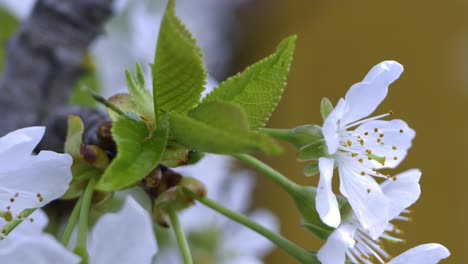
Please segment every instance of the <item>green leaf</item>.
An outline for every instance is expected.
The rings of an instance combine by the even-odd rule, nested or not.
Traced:
[[[157,109],[185,114],[199,102],[201,93],[204,89],[205,80],[207,76],[203,64],[202,55],[200,50],[190,33],[176,16],[174,9],[175,1],[169,0],[167,8],[163,18],[161,24],[156,51],[154,65],[152,65],[154,106]],[[155,115],[158,116],[157,110]]]
[[[321,101],[320,111],[323,121],[325,121],[328,116],[332,111],[333,110],[333,106],[331,102],[328,98],[324,97]]]
[[[162,157],[167,144],[169,129],[169,125],[167,117],[164,118],[155,131],[151,134],[143,121],[136,118],[131,118],[127,116],[121,116],[113,125],[112,130],[112,134],[117,145],[118,155],[109,166],[98,183],[96,188],[100,190],[109,191],[121,189],[128,187],[142,179],[157,167]]]
[[[144,119],[154,123],[155,118],[154,115],[153,98],[149,91],[146,89],[145,85],[144,76],[140,65],[136,63],[136,73],[137,79],[135,80],[132,76],[130,72],[126,69],[126,78],[129,91],[129,98],[131,105],[131,111],[139,115]]]
[[[240,106],[246,112],[250,129],[255,130],[264,127],[269,118],[280,100],[286,85],[286,81],[289,71],[295,46],[296,36],[291,36],[282,41],[279,45],[275,53],[259,62],[249,67],[241,73],[228,79],[222,83],[205,98],[202,102],[221,101],[231,102]]]
[[[171,134],[179,143],[183,144],[192,150],[222,154],[231,154],[261,151],[271,154],[276,154],[281,151],[274,141],[265,135],[249,131],[247,124],[245,113],[236,105],[224,102],[208,102],[199,105],[198,107],[189,112],[187,116],[174,113],[170,113]]]

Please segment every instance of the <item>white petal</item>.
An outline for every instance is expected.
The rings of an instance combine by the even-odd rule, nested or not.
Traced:
[[[19,225],[10,233],[6,239],[16,239],[16,237],[21,236],[29,236],[38,235],[42,233],[44,228],[46,227],[48,222],[48,218],[46,214],[42,210],[38,209],[32,214]],[[0,227],[3,226],[4,222],[2,222],[1,224],[0,222]],[[34,219],[31,222],[30,219]]]
[[[81,259],[66,249],[50,235],[46,234],[40,234],[42,235],[26,236],[20,236],[13,239],[8,239],[8,241],[2,241],[0,248],[0,258],[2,263],[15,264],[33,263],[36,264],[65,263],[69,264],[80,263]]]
[[[267,239],[251,230],[239,225],[237,225],[230,230],[230,234],[226,234],[226,227],[224,230],[223,251],[228,252],[234,252],[239,255],[244,256],[253,256],[257,258],[260,258],[264,256],[274,249],[274,245]],[[258,209],[248,215],[251,220],[274,232],[279,232],[279,226],[278,219],[270,212],[266,210]]]
[[[349,124],[368,116],[373,112],[386,96],[388,91],[388,86],[396,80],[400,76],[403,71],[403,66],[395,61],[385,61],[374,66],[366,76],[362,82],[354,84],[348,91],[345,97],[345,101],[349,106],[349,111],[343,114],[342,124]]]
[[[8,170],[8,168],[13,167],[13,168],[18,167],[27,162],[27,159],[43,137],[45,131],[45,127],[28,127],[13,131],[0,138],[0,170]]]
[[[334,167],[334,160],[326,158],[319,158],[319,165],[320,177],[317,190],[316,201],[316,208],[323,222],[328,225],[332,227],[337,227],[340,223],[341,219],[340,215],[339,208],[336,197],[332,189],[332,179]]]
[[[421,172],[417,169],[411,169],[395,176],[395,179],[389,179],[382,183],[381,186],[382,190],[388,198],[389,202],[389,219],[393,219],[401,214],[401,212],[416,202],[419,197],[421,192],[419,183]]]
[[[364,141],[364,146],[356,146],[363,150],[368,149],[372,151],[372,154],[381,157],[385,157],[385,163],[383,164],[374,161],[373,168],[393,168],[399,165],[405,158],[415,136],[415,133],[404,121],[395,119],[390,121],[378,120],[365,123],[358,127],[353,134],[359,135]]]
[[[36,156],[30,156],[28,162],[19,167],[11,166],[5,171],[0,167],[0,180],[3,184],[0,187],[0,208],[4,208],[10,205],[12,213],[16,215],[25,209],[30,208],[36,208],[41,207],[53,200],[59,198],[68,188],[72,177],[71,170],[72,158],[67,154],[60,154],[49,151],[42,151]]]
[[[152,222],[148,213],[132,198],[128,196],[123,207],[118,213],[104,215],[96,224],[92,232],[88,250],[91,264],[108,263],[134,264],[135,263],[150,263],[152,258],[157,251],[157,247]]]
[[[416,264],[433,264],[437,263],[441,260],[447,258],[450,254],[449,250],[443,246],[439,244],[435,243],[428,244],[423,244],[408,250],[400,255],[392,259],[388,264],[409,264],[407,263]]]
[[[340,182],[340,191],[348,200],[352,208],[354,213],[364,229],[368,230],[373,239],[377,239],[385,230],[389,222],[388,213],[389,203],[387,198],[380,187],[372,177],[367,175],[363,176],[352,167],[344,166],[339,166]]]
[[[346,102],[342,99],[340,99],[337,105],[325,120],[322,128],[322,132],[328,148],[328,152],[330,155],[335,153],[339,147],[340,141],[339,133],[340,129],[340,120],[346,107]]]
[[[349,248],[353,247],[355,242],[353,239],[354,233],[357,227],[354,225],[342,224],[330,235],[325,243],[322,247],[318,252],[317,256],[322,264],[340,264],[345,263],[345,254]]]

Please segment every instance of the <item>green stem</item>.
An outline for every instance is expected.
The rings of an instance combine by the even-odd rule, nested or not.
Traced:
[[[178,217],[177,213],[173,207],[169,207],[166,211],[169,216],[171,223],[173,229],[176,236],[177,241],[182,255],[183,256],[184,264],[192,264],[193,262],[192,257],[189,246],[181,226]]]
[[[6,236],[18,226],[22,221],[30,216],[36,209],[37,208],[32,208],[34,209],[27,209],[20,213],[20,217],[17,219],[12,220],[6,224],[2,230],[1,229],[2,235]]]
[[[82,264],[86,264],[89,263],[89,257],[87,251],[87,233],[88,229],[89,213],[94,190],[97,182],[96,177],[92,177],[89,181],[82,197],[81,207],[80,209],[78,229],[77,242],[74,252],[82,257]]]
[[[88,89],[88,91],[94,99],[108,108],[112,110],[118,114],[122,116],[123,116],[127,115],[119,108],[108,100],[107,100],[103,97],[95,93]]]
[[[304,264],[311,264],[320,263],[315,256],[315,254],[304,249],[296,245],[290,241],[280,235],[273,232],[260,225],[243,215],[229,210],[221,205],[210,199],[203,197],[199,197],[194,193],[188,190],[185,190],[186,194],[196,200],[208,207],[214,210],[236,222],[245,226],[268,239],[277,246],[283,249],[289,254],[294,257],[299,261]]]
[[[291,133],[290,129],[281,129],[265,128],[261,128],[260,131],[274,138],[279,139],[286,141],[289,141],[291,137]]]
[[[300,188],[300,186],[292,181],[282,174],[256,158],[247,154],[236,154],[232,156],[258,171],[266,176],[283,188],[287,192],[292,195],[296,193],[298,188]]]
[[[80,211],[83,198],[81,196],[76,203],[68,220],[67,226],[66,227],[62,236],[61,243],[66,248],[68,244],[73,231],[76,224],[80,215]]]

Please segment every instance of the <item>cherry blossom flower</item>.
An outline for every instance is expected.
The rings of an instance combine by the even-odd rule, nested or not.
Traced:
[[[394,243],[403,242],[398,236],[402,232],[393,223],[389,223],[386,228],[384,233],[378,238],[374,239],[370,236],[369,231],[362,227],[355,215],[352,215],[343,220],[342,224],[331,234],[324,245],[318,253],[318,257],[323,264],[338,264],[345,263],[346,259],[353,263],[373,263],[369,260],[376,259],[379,263],[383,263],[391,257],[382,247],[382,242],[387,241]],[[407,207],[414,203],[420,196],[420,191],[419,180],[421,174],[419,170],[413,169],[395,176],[381,184],[381,188],[384,194],[390,200],[388,215],[394,220],[406,221],[409,220]],[[440,260],[449,256],[448,250],[443,246],[436,244],[425,244],[409,250],[401,255],[391,260],[389,263],[436,263]]]
[[[337,227],[341,220],[340,214],[336,197],[332,190],[331,185],[334,167],[337,165],[340,179],[340,191],[348,200],[357,218],[365,229],[369,230],[372,237],[376,238],[384,231],[389,219],[387,215],[389,203],[378,184],[373,177],[386,178],[390,175],[383,175],[378,170],[384,168],[394,168],[404,159],[415,135],[414,131],[402,120],[392,120],[388,121],[378,120],[392,113],[388,113],[364,119],[372,113],[387,95],[389,85],[399,77],[403,70],[403,66],[394,61],[385,61],[375,66],[366,76],[363,81],[355,84],[350,88],[345,97],[340,99],[336,107],[325,120],[322,130],[325,142],[328,149],[328,156],[319,159],[319,170],[321,174],[316,198],[317,210],[324,223],[333,227]]]
[[[0,212],[4,215],[3,219],[5,223],[12,220],[20,218],[20,213],[26,209],[39,208],[56,199],[63,195],[68,188],[72,177],[71,172],[72,158],[67,154],[61,154],[50,151],[42,151],[37,155],[30,155],[43,136],[45,131],[45,127],[29,127],[14,131],[0,138]],[[0,222],[0,227],[5,225]]]
[[[157,251],[157,246],[153,230],[152,221],[148,213],[131,197],[127,197],[123,206],[120,211],[114,214],[107,214],[100,218],[90,233],[89,238],[88,249],[90,264],[107,263],[120,263],[124,264],[141,263],[150,263]],[[65,263],[70,264],[81,263],[81,259],[64,247],[50,235],[42,232],[47,223],[47,218],[40,210],[38,215],[34,216],[35,220],[33,224],[25,223],[19,227],[13,238],[13,236],[0,242],[0,258],[7,263],[11,264],[30,263],[42,264],[57,263]]]
[[[140,263],[150,263],[157,251],[157,247],[156,238],[153,231],[153,226],[151,218],[148,212],[144,209],[132,198],[128,196],[122,208],[118,213],[112,214],[107,214],[101,217],[91,232],[88,247],[88,251],[91,264],[108,263],[121,263],[125,264]]]
[[[20,225],[7,237],[0,241],[0,259],[6,263],[12,264],[35,263],[41,264],[44,263],[59,263],[76,264],[80,263],[80,258],[75,255],[62,246],[52,235],[42,232],[46,226],[48,221],[46,214],[40,209],[34,212],[28,219],[35,219],[32,221],[26,221]],[[0,219],[0,224],[2,224],[2,219]]]

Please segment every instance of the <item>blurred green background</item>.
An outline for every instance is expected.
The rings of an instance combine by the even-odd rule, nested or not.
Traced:
[[[392,245],[387,243],[385,248],[395,256],[409,248],[423,243],[437,242],[447,246],[453,255],[443,263],[467,263],[465,249],[467,196],[463,194],[466,187],[467,168],[467,134],[466,115],[468,111],[468,1],[376,1],[372,0],[350,1],[317,0],[313,1],[259,1],[251,4],[239,13],[240,28],[246,31],[236,53],[236,67],[234,71],[238,71],[273,51],[276,44],[284,37],[291,34],[298,34],[297,47],[286,91],[280,104],[269,123],[269,127],[288,128],[304,124],[321,124],[319,104],[322,97],[329,97],[334,104],[343,96],[351,85],[361,80],[372,66],[383,60],[394,59],[405,65],[405,71],[400,79],[391,86],[388,97],[376,112],[382,113],[392,109],[395,113],[394,117],[403,119],[416,130],[417,136],[407,158],[398,169],[420,168],[423,173],[421,182],[422,194],[418,202],[412,208],[412,222],[397,225],[405,231],[405,244]],[[282,234],[308,249],[319,249],[321,243],[299,227],[299,216],[291,200],[275,185],[259,177],[256,195],[257,204],[271,209],[280,217]],[[264,159],[293,180],[305,184],[316,184],[319,178],[307,178],[302,175],[303,164],[295,161],[295,151],[288,146],[284,156]],[[289,263],[293,260],[279,249],[265,260],[270,264]]]

